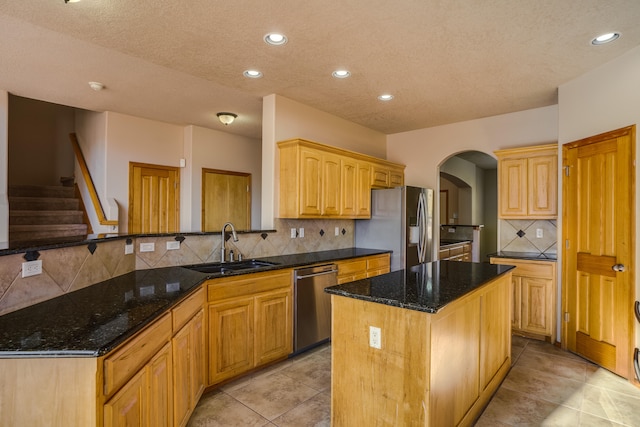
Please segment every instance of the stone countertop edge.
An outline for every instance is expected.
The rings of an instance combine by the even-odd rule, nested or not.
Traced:
[[[491,253],[487,255],[487,258],[501,258],[520,259],[525,260],[544,261],[557,262],[557,253],[547,253],[527,252],[505,251],[499,251],[501,252]]]
[[[302,266],[388,253],[389,250],[358,248],[347,248],[334,250],[258,258],[278,265],[223,275],[201,273],[181,266],[139,270],[101,282],[85,288],[0,316],[0,358],[41,357],[100,357],[111,351],[178,304],[196,290],[206,280]]]
[[[326,288],[325,292],[336,295],[413,310],[429,313],[436,313],[449,303],[463,296],[515,268],[514,266],[467,262],[451,261],[436,261],[412,267],[408,270],[400,270],[386,274]]]

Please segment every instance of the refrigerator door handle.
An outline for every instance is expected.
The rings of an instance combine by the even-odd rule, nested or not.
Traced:
[[[427,221],[426,214],[426,202],[424,192],[421,192],[418,199],[417,214],[417,220],[419,229],[418,252],[418,260],[421,264],[425,262],[427,237],[426,235],[427,231],[426,222]]]

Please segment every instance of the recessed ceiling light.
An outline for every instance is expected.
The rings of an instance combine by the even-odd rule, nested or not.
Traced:
[[[332,73],[333,78],[334,77],[339,78],[346,78],[350,76],[350,72],[347,70],[337,70]]]
[[[274,45],[283,45],[287,43],[287,39],[285,35],[277,33],[269,33],[264,36],[264,40],[267,44]]]
[[[250,78],[260,78],[263,76],[262,72],[261,72],[257,70],[245,70],[243,73],[244,76]]]
[[[609,33],[603,34],[593,39],[592,38],[591,44],[594,45],[600,45],[604,44],[609,43],[618,39],[621,35],[620,33],[616,32],[611,32]]]
[[[393,99],[394,97],[393,95],[389,94],[383,94],[378,96],[378,99],[382,101],[389,101]]]

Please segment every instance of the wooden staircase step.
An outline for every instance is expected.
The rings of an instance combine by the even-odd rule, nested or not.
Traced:
[[[86,237],[87,233],[87,224],[46,224],[44,225],[10,225],[9,228],[10,240],[24,240],[41,239],[81,235]]]
[[[56,186],[46,186],[24,185],[8,185],[8,197],[36,197],[59,198],[75,198],[75,191],[74,187]]]
[[[10,210],[16,210],[20,211],[29,210],[44,210],[48,211],[59,210],[78,210],[80,206],[79,204],[79,200],[74,198],[64,198],[42,197],[23,197],[9,197],[9,206]]]
[[[45,211],[23,210],[12,210],[9,214],[9,224],[11,225],[62,224],[83,224],[83,213],[79,210],[63,210]]]

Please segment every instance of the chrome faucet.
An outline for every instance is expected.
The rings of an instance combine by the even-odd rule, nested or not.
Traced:
[[[225,231],[228,225],[231,227],[232,237],[234,242],[237,242],[238,240],[235,229],[232,223],[228,222],[224,224],[224,225],[221,232],[221,263],[222,263],[226,262],[225,257],[226,259],[225,237]]]

